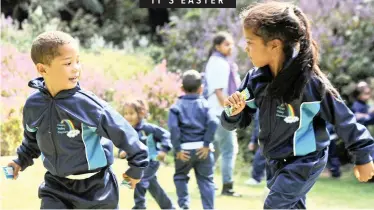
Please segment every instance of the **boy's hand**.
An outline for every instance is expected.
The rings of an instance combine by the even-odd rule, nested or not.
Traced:
[[[124,151],[121,151],[119,155],[120,159],[125,159],[127,155],[128,154]]]
[[[366,182],[374,176],[374,166],[373,162],[371,162],[361,165],[356,165],[354,168],[354,173],[357,179],[361,182]]]
[[[19,171],[21,170],[21,166],[20,166],[16,163],[13,161],[12,161],[6,165],[13,168],[13,172],[14,178],[12,179],[16,180],[18,177]]]
[[[224,103],[224,107],[232,107],[231,116],[234,116],[238,114],[245,108],[246,104],[245,100],[241,94],[239,94],[241,93],[237,91],[234,93],[226,99],[225,99]]]
[[[206,159],[210,151],[210,148],[208,147],[203,147],[198,149],[197,150],[196,155],[198,155],[199,159]]]
[[[127,181],[130,185],[130,189],[135,189],[136,185],[136,184],[140,182],[140,179],[134,179],[130,177],[125,173],[123,173],[123,179]]]
[[[176,158],[182,160],[184,162],[188,161],[190,158],[189,153],[190,152],[186,151],[181,150],[181,151],[177,153]]]
[[[249,142],[248,149],[250,151],[254,151],[256,149],[256,145],[255,144],[251,142],[250,144]]]
[[[162,151],[160,151],[159,153],[158,151],[157,160],[161,161],[165,161],[166,155],[166,153]]]

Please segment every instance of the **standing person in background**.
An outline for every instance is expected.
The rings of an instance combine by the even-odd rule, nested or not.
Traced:
[[[230,95],[236,91],[240,82],[240,78],[237,72],[238,66],[234,63],[229,61],[228,58],[232,53],[233,39],[229,33],[223,32],[219,32],[214,36],[212,46],[209,54],[209,58],[205,70],[205,91],[204,96],[207,98],[209,105],[213,110],[218,119],[223,110],[224,100]],[[238,144],[236,131],[230,131],[226,130],[219,124],[214,137],[215,154],[215,162],[222,154],[221,166],[223,187],[222,190],[222,195],[234,196],[237,197],[241,196],[233,190],[233,173],[235,166],[236,159],[238,151]]]
[[[182,77],[182,89],[185,95],[180,97],[170,109],[168,123],[171,135],[171,140],[175,153],[175,168],[174,181],[176,188],[178,199],[178,204],[181,209],[190,209],[190,199],[188,190],[189,174],[190,170],[194,169],[195,174],[201,197],[203,209],[214,209],[214,204],[215,192],[213,179],[214,175],[214,156],[212,150],[212,143],[215,131],[219,120],[209,107],[207,101],[201,95],[203,87],[201,75],[195,70],[187,70]]]
[[[252,133],[251,140],[248,146],[249,151],[254,151],[256,150],[252,164],[252,168],[251,177],[244,184],[254,186],[260,184],[261,181],[265,174],[265,170],[266,160],[264,156],[263,157],[261,148],[256,148],[258,145],[259,125],[259,115],[258,111],[257,111],[255,116],[253,130],[252,128]]]

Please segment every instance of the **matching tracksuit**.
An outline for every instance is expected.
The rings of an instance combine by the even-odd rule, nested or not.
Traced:
[[[264,209],[281,209],[306,208],[305,197],[314,184],[326,165],[328,154],[328,148],[330,141],[329,134],[326,128],[326,122],[332,123],[338,135],[344,140],[346,148],[353,154],[355,164],[359,165],[368,163],[372,161],[370,154],[374,149],[374,141],[367,129],[356,121],[355,117],[343,101],[328,92],[321,93],[322,82],[314,74],[307,83],[300,98],[286,104],[282,99],[267,96],[267,88],[273,79],[269,66],[258,68],[250,70],[244,79],[238,91],[249,90],[249,99],[245,101],[247,105],[242,112],[235,116],[228,116],[224,111],[221,116],[221,122],[224,128],[231,130],[249,125],[255,112],[259,109],[260,128],[259,143],[267,162],[266,167],[267,187],[271,190],[264,203]]]
[[[150,159],[149,166],[145,169],[143,178],[141,180],[136,186],[134,193],[134,197],[135,205],[132,209],[146,209],[146,202],[145,195],[147,191],[149,191],[158,204],[161,209],[175,209],[175,208],[170,199],[165,192],[161,187],[158,182],[156,174],[161,163],[154,159]],[[170,134],[168,131],[156,125],[149,123],[144,120],[142,120],[135,128],[139,136],[140,141],[150,147],[155,147],[151,149],[149,148],[149,153],[151,157],[151,151],[162,151],[166,153],[171,150]],[[155,143],[152,145],[148,145],[146,144],[151,141]]]
[[[55,97],[51,96],[45,86],[43,78],[38,78],[29,82],[29,86],[38,90],[29,96],[24,107],[23,112],[24,139],[17,151],[18,157],[15,161],[24,170],[29,166],[33,165],[33,159],[41,156],[44,166],[47,170],[44,181],[39,188],[39,197],[41,201],[41,208],[51,209],[60,208],[77,208],[81,209],[96,208],[118,208],[118,186],[116,178],[110,166],[113,162],[113,144],[127,153],[128,157],[129,169],[125,172],[129,176],[136,179],[142,179],[144,169],[149,165],[147,147],[139,141],[138,134],[125,119],[105,102],[89,92],[82,90],[79,85],[72,89],[60,91]]]
[[[366,126],[370,125],[374,125],[374,113],[369,113],[370,106],[366,103],[362,101],[358,100],[356,100],[352,105],[351,110],[355,113],[369,114],[367,115],[369,116],[359,119],[358,122]]]
[[[214,171],[213,173],[214,157],[213,152],[209,152],[208,158],[201,159],[196,155],[197,149],[204,147],[210,147],[218,124],[218,117],[212,112],[209,109],[207,100],[198,94],[188,94],[180,97],[177,101],[170,109],[168,122],[168,126],[171,134],[171,141],[176,154],[177,153],[183,150],[189,152],[190,158],[187,162],[175,158],[175,168],[174,181],[176,188],[178,199],[178,205],[183,209],[188,209],[190,206],[190,200],[188,191],[189,171],[194,169],[204,209],[214,209],[215,186],[213,181]]]

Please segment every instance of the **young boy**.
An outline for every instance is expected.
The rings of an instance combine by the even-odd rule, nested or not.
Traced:
[[[200,74],[195,70],[189,70],[184,73],[182,79],[182,89],[185,93],[170,109],[168,124],[171,135],[171,140],[175,153],[175,168],[174,181],[177,193],[179,206],[183,209],[189,209],[189,197],[187,185],[189,180],[189,170],[194,169],[204,209],[214,209],[214,205],[215,187],[213,181],[213,174],[214,156],[210,148],[218,122],[218,118],[209,110],[207,101],[201,95],[203,87]]]
[[[20,170],[22,171],[33,164],[33,159],[42,156],[43,165],[47,170],[43,182],[39,188],[39,196],[42,209],[71,208],[87,209],[92,208],[118,208],[118,187],[116,178],[110,166],[113,162],[113,149],[112,142],[118,147],[126,151],[128,155],[128,159],[130,168],[123,175],[130,183],[133,189],[139,181],[144,170],[148,165],[148,158],[147,147],[139,141],[137,133],[126,120],[106,103],[91,93],[81,89],[78,83],[81,73],[78,44],[70,35],[59,31],[51,31],[40,34],[32,43],[31,54],[32,59],[36,66],[37,70],[42,76],[29,82],[30,87],[37,89],[27,100],[23,110],[24,139],[21,146],[17,150],[18,158],[8,164],[14,169],[15,180]]]

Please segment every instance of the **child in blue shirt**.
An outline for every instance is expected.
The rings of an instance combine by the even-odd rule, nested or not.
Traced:
[[[188,191],[189,171],[194,169],[204,209],[214,209],[214,205],[215,187],[213,181],[213,174],[214,156],[211,148],[214,135],[218,123],[218,119],[214,113],[209,109],[207,100],[201,95],[202,91],[202,86],[201,75],[195,70],[190,70],[183,73],[182,84],[182,88],[186,95],[180,97],[174,105],[170,108],[168,124],[171,134],[171,140],[175,153],[175,168],[174,181],[178,197],[178,203],[181,209],[189,209],[190,205],[190,200]]]

